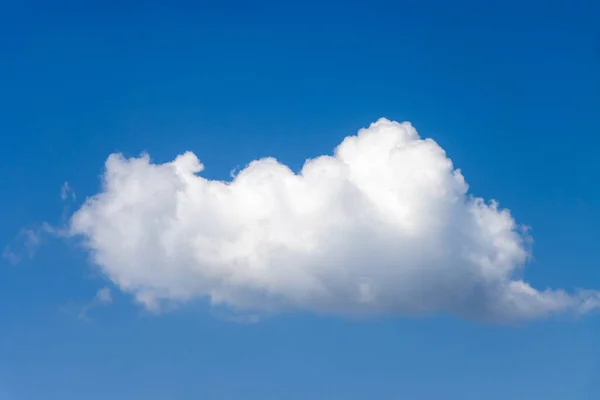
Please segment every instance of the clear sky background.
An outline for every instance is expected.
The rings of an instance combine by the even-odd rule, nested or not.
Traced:
[[[191,149],[206,166],[205,177],[228,180],[230,171],[260,157],[272,156],[297,170],[307,158],[329,153],[343,139],[381,117],[412,123],[422,136],[435,139],[465,176],[473,194],[498,200],[519,222],[532,227],[534,258],[525,269],[525,279],[537,288],[599,288],[600,180],[600,7],[596,1],[524,1],[483,2],[463,1],[338,2],[161,2],[103,1],[0,2],[0,175],[1,179],[0,242],[23,259],[13,264],[8,256],[0,261],[0,400],[191,399],[503,399],[600,399],[600,319],[596,313],[580,318],[560,317],[514,325],[491,325],[448,316],[379,318],[363,321],[290,312],[253,324],[231,323],[198,304],[151,316],[97,272],[76,242],[44,235],[30,258],[23,229],[38,229],[42,221],[58,225],[88,197],[98,192],[105,159],[115,151],[134,157],[146,150],[156,162],[166,162]],[[66,180],[77,197],[62,201],[60,190]],[[112,304],[95,295],[104,286],[112,290]]]

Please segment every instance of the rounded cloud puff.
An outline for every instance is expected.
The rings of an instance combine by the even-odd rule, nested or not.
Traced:
[[[153,164],[147,155],[129,159],[113,154],[107,159],[102,192],[88,199],[71,218],[70,233],[82,236],[95,264],[122,290],[131,293],[148,308],[156,309],[164,302],[182,302],[203,298],[239,310],[271,313],[294,309],[347,315],[447,313],[488,321],[506,321],[536,318],[563,311],[584,311],[596,307],[598,295],[590,291],[569,295],[560,290],[538,291],[517,277],[520,269],[528,259],[527,238],[507,210],[500,209],[497,203],[470,196],[463,176],[456,170],[442,148],[431,139],[421,139],[412,125],[381,119],[355,135],[345,138],[332,155],[308,159],[298,175],[271,157],[253,161],[228,183],[202,178],[203,165],[190,151],[165,164]]]

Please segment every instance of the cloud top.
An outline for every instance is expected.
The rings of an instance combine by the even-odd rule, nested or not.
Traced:
[[[138,301],[151,309],[157,309],[165,302],[179,303],[202,298],[237,310],[267,313],[298,310],[348,315],[447,313],[486,321],[508,321],[538,318],[565,311],[584,312],[597,307],[598,293],[589,290],[568,294],[561,290],[536,290],[518,277],[528,257],[526,232],[518,226],[507,209],[468,194],[468,184],[439,145],[430,139],[422,139],[410,124],[381,119],[354,135],[345,138],[332,154],[309,159],[298,174],[271,157],[252,161],[229,182],[206,179],[201,174],[205,166],[189,151],[166,164],[153,164],[148,155],[128,159],[116,153],[107,159],[102,191],[89,199],[71,218],[70,234],[82,236],[95,264],[123,291],[133,293]]]

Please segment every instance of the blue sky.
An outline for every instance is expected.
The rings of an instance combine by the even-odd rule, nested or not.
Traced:
[[[341,399],[401,398],[422,399],[596,399],[600,394],[600,322],[594,313],[578,318],[567,315],[509,325],[488,324],[451,315],[377,317],[364,321],[307,311],[285,312],[252,325],[222,319],[202,303],[187,304],[159,315],[148,313],[92,263],[82,242],[39,231],[41,221],[60,227],[87,197],[99,193],[105,159],[115,151],[131,158],[148,151],[155,163],[166,163],[188,150],[194,152],[206,167],[203,177],[228,180],[231,170],[268,155],[298,171],[306,159],[330,153],[343,139],[382,117],[412,123],[422,137],[434,138],[465,177],[471,192],[508,208],[517,222],[531,227],[534,257],[523,270],[526,281],[536,288],[600,289],[596,238],[600,237],[599,164],[595,157],[600,144],[600,8],[593,1],[555,2],[504,1],[500,7],[465,1],[442,5],[431,2],[268,3],[211,5],[157,2],[121,2],[117,4],[66,2],[0,2],[0,131],[4,140],[0,150],[0,174],[3,178],[0,241],[23,260],[13,265],[7,257],[0,262],[0,400],[59,399]],[[23,228],[40,232],[41,242],[29,258]],[[61,200],[60,190],[66,180],[77,198]],[[93,298],[104,286],[112,290],[111,303]],[[84,320],[79,311],[91,305]]]

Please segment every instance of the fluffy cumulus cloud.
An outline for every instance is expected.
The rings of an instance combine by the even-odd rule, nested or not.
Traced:
[[[87,200],[70,221],[71,235],[82,236],[94,262],[114,283],[152,310],[166,303],[178,303],[207,298],[212,304],[249,312],[275,313],[290,309],[341,315],[356,315],[446,313],[488,321],[509,321],[537,318],[560,312],[585,312],[598,306],[598,293],[591,291],[536,290],[518,277],[528,258],[527,236],[508,212],[497,204],[469,195],[466,181],[436,141],[421,138],[411,124],[382,119],[344,139],[332,154],[307,160],[299,174],[270,157],[251,162],[229,182],[202,178],[203,164],[190,151],[165,164],[153,164],[147,155],[128,159],[115,153],[107,159],[102,191]]]

